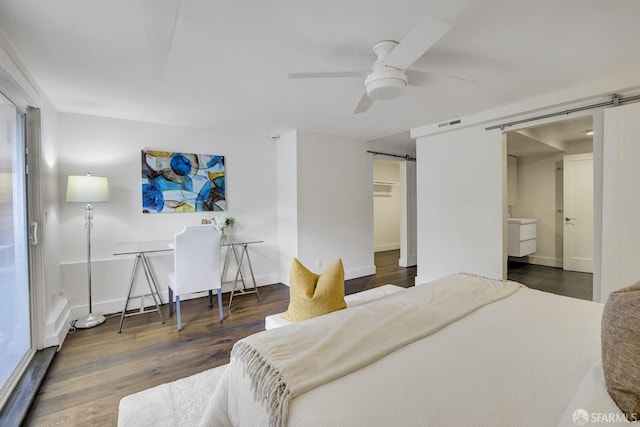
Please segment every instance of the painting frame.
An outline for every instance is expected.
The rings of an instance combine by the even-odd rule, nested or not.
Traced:
[[[225,155],[187,153],[174,151],[143,149],[141,153],[142,205],[142,213],[173,213],[227,211],[227,207]]]

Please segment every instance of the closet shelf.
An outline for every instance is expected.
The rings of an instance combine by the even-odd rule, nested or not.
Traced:
[[[392,192],[394,187],[401,185],[397,182],[381,181],[373,181],[373,189],[374,195],[390,196]]]

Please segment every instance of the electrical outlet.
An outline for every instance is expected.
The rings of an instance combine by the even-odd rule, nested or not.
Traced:
[[[61,298],[67,300],[66,291],[67,290],[58,290],[56,291],[52,291],[51,294],[52,301],[54,305],[57,304],[58,299]]]

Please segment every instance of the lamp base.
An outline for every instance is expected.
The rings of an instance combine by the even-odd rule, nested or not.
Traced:
[[[99,325],[105,322],[106,318],[101,315],[97,315],[90,313],[84,317],[79,319],[75,322],[74,327],[80,329],[85,329],[94,327]]]

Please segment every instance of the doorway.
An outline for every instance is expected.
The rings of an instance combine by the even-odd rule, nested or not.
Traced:
[[[402,160],[387,160],[373,159],[373,167],[374,247],[374,259],[380,259],[378,255],[384,252],[389,252],[386,258],[393,257],[397,266],[404,267],[412,267],[417,265],[417,223],[416,160],[407,156],[399,156],[388,154],[385,156],[405,158]]]
[[[524,256],[508,257],[508,274],[524,264],[592,273],[593,257],[593,142],[592,134],[593,119],[590,114],[574,119],[506,132],[508,163],[507,191],[508,195],[508,217],[515,219],[535,219],[535,243]]]
[[[382,253],[386,254],[385,258],[387,265],[389,257],[394,257],[396,266],[400,257],[400,253],[402,202],[400,183],[400,165],[399,161],[389,160],[373,159],[373,186],[374,228],[374,252],[377,261]],[[381,267],[376,260],[376,268]]]
[[[25,120],[25,115],[8,99],[0,93],[0,285],[0,290],[3,296],[3,310],[0,310],[0,375],[0,406],[4,403],[33,352],[31,313],[32,313],[31,301],[29,265],[29,237],[27,196]]]

